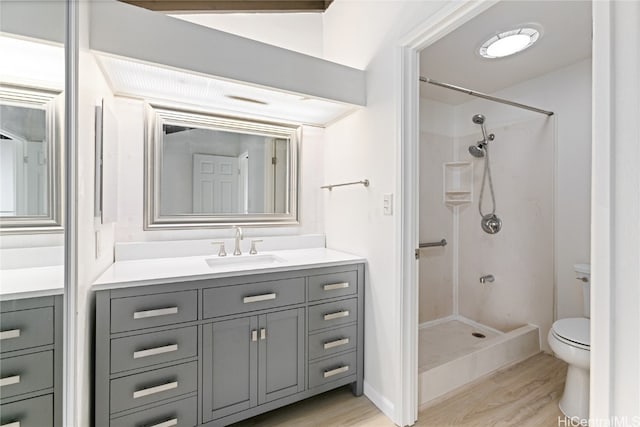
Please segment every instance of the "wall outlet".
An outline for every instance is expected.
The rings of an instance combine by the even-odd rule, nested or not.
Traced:
[[[383,194],[383,214],[386,215],[393,215],[393,193]]]

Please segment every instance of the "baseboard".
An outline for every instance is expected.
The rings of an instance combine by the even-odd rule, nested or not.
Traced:
[[[395,406],[386,397],[381,394],[375,389],[365,380],[363,384],[364,395],[386,416],[391,420],[395,422]]]

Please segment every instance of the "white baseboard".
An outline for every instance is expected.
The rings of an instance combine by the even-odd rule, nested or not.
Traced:
[[[365,380],[363,384],[364,395],[386,416],[391,420],[395,422],[394,415],[395,417],[395,407],[391,401],[381,394],[376,390]]]

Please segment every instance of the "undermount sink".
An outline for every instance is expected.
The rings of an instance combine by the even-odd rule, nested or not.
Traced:
[[[223,257],[216,257],[205,259],[206,262],[211,268],[227,266],[237,266],[266,265],[284,263],[285,260],[277,256],[270,254],[264,254],[260,255],[246,255],[236,256],[230,255]]]

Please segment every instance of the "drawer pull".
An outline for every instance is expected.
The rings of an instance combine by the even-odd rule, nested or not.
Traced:
[[[20,383],[21,379],[19,375],[15,375],[15,376],[6,377],[0,379],[0,387],[2,387],[16,384]]]
[[[176,418],[175,418],[156,424],[154,424],[147,427],[172,427],[177,425],[178,423],[178,419]]]
[[[135,399],[155,394],[174,389],[178,388],[178,381],[167,383],[162,385],[151,387],[136,391],[133,394],[133,398]]]
[[[0,332],[0,340],[2,340],[16,338],[20,337],[21,331],[20,329],[12,329],[14,330],[9,330]]]
[[[348,309],[343,311],[336,312],[332,313],[329,313],[324,315],[324,320],[332,320],[345,317],[348,317],[350,313]]]
[[[169,315],[178,314],[178,307],[168,307],[166,308],[134,312],[133,319],[139,319],[155,317]]]
[[[171,344],[173,345],[168,345],[154,348],[137,351],[133,352],[133,358],[135,359],[147,357],[161,354],[173,352],[178,350],[178,344]]]
[[[345,345],[349,343],[349,338],[342,338],[344,339],[340,339],[324,343],[324,350],[329,349],[340,346]]]
[[[256,342],[258,338],[257,330],[252,330],[251,333],[251,340],[252,342]]]
[[[260,331],[260,338],[261,340],[265,340],[266,338],[266,330],[265,328],[261,328]]]
[[[348,288],[350,284],[348,283],[350,282],[343,282],[341,283],[327,284],[323,286],[323,290],[326,291]]]
[[[17,422],[13,422],[6,424],[1,425],[0,427],[20,427],[21,425],[20,421],[15,421]]]
[[[349,366],[345,364],[345,366],[330,370],[325,370],[322,377],[326,378],[342,373],[346,372],[349,370]]]
[[[251,303],[276,299],[276,293],[269,293],[267,294],[258,295],[252,296],[248,296],[243,298],[243,303]]]

